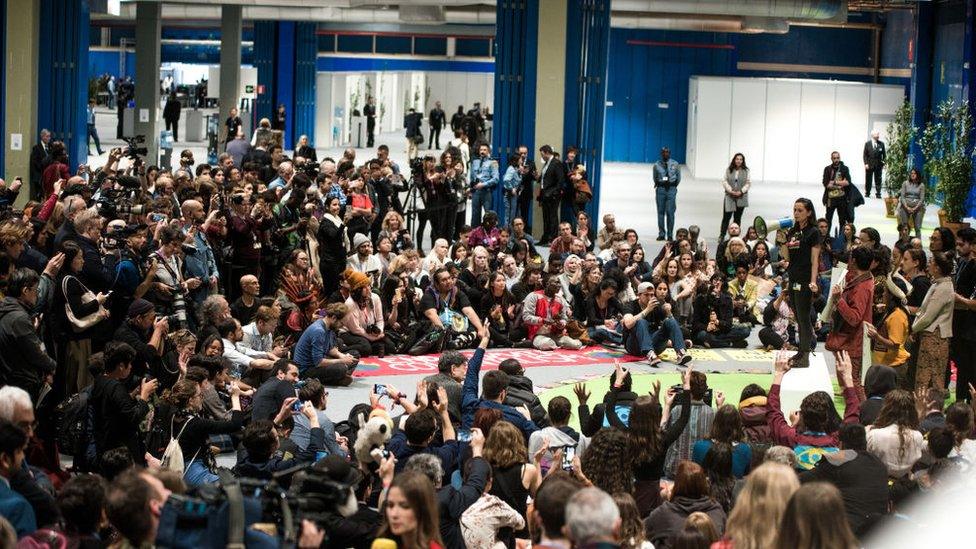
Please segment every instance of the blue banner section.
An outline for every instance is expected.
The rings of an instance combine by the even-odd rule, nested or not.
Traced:
[[[428,71],[494,73],[496,63],[484,61],[437,60],[349,57],[319,56],[316,63],[317,72],[350,72],[373,71]]]
[[[277,22],[278,27],[277,34],[277,43],[275,75],[275,102],[273,106],[273,116],[277,116],[278,109],[283,105],[286,113],[286,121],[283,136],[283,140],[286,147],[293,143],[292,135],[294,108],[295,78],[294,70],[295,54],[295,33],[296,23],[288,21]]]
[[[315,35],[316,23],[301,22],[296,25],[295,42],[295,60],[294,64],[295,80],[294,106],[292,119],[294,120],[293,131],[293,140],[286,143],[286,148],[292,148],[302,134],[308,136],[311,145],[314,145],[315,130],[316,86],[317,39]]]
[[[90,26],[89,3],[76,0],[49,0],[41,3],[40,31],[39,36],[47,37],[39,43],[38,78],[38,127],[52,130],[53,139],[64,141],[71,166],[75,166],[88,161],[88,136],[86,115],[88,95],[88,50]],[[33,143],[36,136],[25,136],[25,143]]]

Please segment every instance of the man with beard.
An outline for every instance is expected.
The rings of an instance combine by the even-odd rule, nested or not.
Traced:
[[[839,152],[835,151],[831,153],[831,163],[823,169],[822,184],[825,189],[823,195],[823,202],[826,207],[826,219],[828,223],[828,227],[832,227],[834,212],[837,211],[839,226],[843,227],[848,222],[852,222],[849,205],[851,180],[850,172],[847,166],[841,161]]]

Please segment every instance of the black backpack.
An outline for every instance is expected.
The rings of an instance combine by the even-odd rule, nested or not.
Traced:
[[[96,454],[93,432],[93,412],[90,402],[93,386],[89,386],[59,404],[55,410],[56,418],[56,425],[60,426],[57,436],[57,441],[60,451],[74,458],[73,468],[77,470],[87,470],[95,462]]]

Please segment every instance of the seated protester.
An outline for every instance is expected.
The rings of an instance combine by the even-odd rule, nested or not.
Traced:
[[[473,249],[471,264],[462,269],[458,277],[459,286],[463,284],[466,293],[471,303],[480,304],[485,292],[485,286],[484,279],[490,274],[489,265],[489,253],[485,247],[479,246]]]
[[[623,314],[623,306],[616,297],[619,288],[617,282],[612,278],[606,278],[600,282],[596,292],[587,297],[583,305],[586,312],[586,324],[588,334],[591,340],[597,343],[604,343],[621,344],[623,340],[619,328],[619,320]]]
[[[662,362],[657,353],[663,352],[670,341],[675,350],[677,364],[682,365],[688,364],[693,357],[685,351],[690,342],[684,339],[679,325],[672,313],[672,301],[667,283],[662,280],[656,283],[643,282],[638,285],[637,299],[624,304],[622,309],[623,317],[621,321],[623,344],[628,354],[635,356],[646,356],[651,367],[658,367]]]
[[[679,462],[692,459],[692,448],[695,443],[708,437],[712,430],[712,426],[716,413],[709,403],[703,401],[708,390],[706,373],[695,371],[690,374],[689,382],[690,402],[690,415],[687,425],[678,438],[668,449],[665,459],[665,475],[673,479]],[[682,404],[677,404],[669,411],[665,411],[667,418],[666,424],[670,426],[678,423],[683,413]]]
[[[738,265],[743,263],[748,264],[751,258],[750,250],[743,240],[739,237],[735,236],[722,243],[725,246],[721,253],[717,253],[716,260],[718,270],[728,279],[733,278]]]
[[[789,359],[781,354],[777,356],[774,362],[775,373],[768,397],[769,412],[767,419],[774,443],[794,448],[797,458],[797,469],[811,470],[824,454],[836,453],[838,444],[838,430],[842,423],[856,423],[860,412],[860,403],[856,395],[853,382],[849,355],[844,352],[836,354],[836,367],[842,382],[842,392],[845,402],[845,411],[843,421],[837,415],[832,396],[822,391],[817,391],[806,396],[801,402],[798,422],[793,427],[787,423],[780,406],[780,389],[784,375],[790,368]]]
[[[231,378],[244,380],[250,387],[257,387],[270,376],[270,370],[277,358],[272,355],[267,355],[274,358],[252,358],[236,347],[243,339],[243,331],[239,321],[233,317],[218,324],[218,332],[223,342],[223,357],[230,361],[232,371]]]
[[[296,389],[295,385],[299,377],[299,368],[287,359],[280,359],[275,362],[271,372],[273,376],[256,388],[253,396],[251,406],[251,416],[252,420],[265,419],[272,419],[279,411],[283,402],[288,399],[296,396]]]
[[[72,477],[64,483],[58,495],[58,503],[63,519],[63,532],[68,542],[68,547],[79,548],[95,548],[104,547],[99,535],[105,520],[105,508],[108,484],[100,475],[87,474]]]
[[[427,321],[434,327],[443,330],[450,328],[450,338],[444,346],[448,349],[464,348],[473,344],[484,329],[466,294],[458,288],[455,278],[447,268],[440,268],[435,271],[432,277],[432,283],[423,294],[419,307]]]
[[[920,406],[920,425],[919,429],[926,437],[930,431],[937,427],[946,427],[946,417],[943,408],[946,397],[946,390],[934,387],[929,387],[925,394],[925,403],[924,410]]]
[[[547,406],[547,417],[551,423],[535,432],[529,437],[528,446],[528,455],[535,456],[545,441],[549,441],[548,447],[552,449],[563,448],[565,457],[565,448],[571,447],[576,455],[581,456],[589,445],[589,439],[568,425],[572,414],[571,402],[566,397],[558,396],[551,399]],[[543,457],[541,462],[544,473],[552,467],[560,467],[560,464],[551,463],[555,453],[549,450]]]
[[[901,377],[905,377],[908,370],[907,366],[910,354],[905,347],[910,335],[909,313],[905,306],[906,300],[907,287],[901,277],[895,278],[890,275],[884,278],[885,282],[882,301],[884,310],[881,316],[884,320],[876,327],[870,324],[864,325],[868,336],[872,341],[872,364],[889,366],[903,372]]]
[[[723,534],[727,515],[721,505],[712,498],[709,487],[709,482],[705,472],[698,464],[688,461],[682,461],[676,471],[674,484],[670,495],[670,499],[652,511],[644,521],[644,525],[647,539],[656,547],[671,548],[669,541],[684,528],[689,516],[694,513],[704,513],[710,520],[718,536]]]
[[[287,356],[287,349],[275,345],[273,336],[280,319],[277,309],[266,305],[258,306],[253,316],[253,321],[242,327],[243,339],[236,345],[239,351],[253,358],[262,358],[274,360]]]
[[[438,359],[438,373],[423,379],[426,384],[434,384],[446,390],[447,396],[448,409],[453,425],[460,425],[462,416],[461,408],[462,398],[462,384],[466,378],[468,359],[456,351],[444,351]]]
[[[516,301],[522,303],[528,295],[543,288],[543,275],[541,269],[535,266],[526,266],[523,271],[520,280],[511,286],[511,291]]]
[[[357,354],[341,352],[337,346],[337,338],[334,330],[339,328],[348,312],[347,306],[343,303],[332,303],[326,307],[324,317],[318,321],[314,322],[304,331],[293,349],[293,362],[297,365],[302,378],[315,378],[327,386],[347,386],[352,383],[352,374],[359,362]]]
[[[701,465],[705,466],[705,456],[713,446],[724,444],[731,448],[731,474],[740,479],[744,477],[748,471],[752,460],[752,452],[750,446],[745,443],[746,439],[741,418],[737,409],[731,405],[723,405],[716,402],[720,405],[715,412],[708,438],[700,440],[694,443],[692,453],[692,460]]]
[[[380,297],[386,331],[395,344],[399,339],[404,347],[414,341],[406,341],[412,337],[412,329],[420,318],[418,310],[420,291],[416,288],[416,284],[408,273],[402,272],[396,272],[387,278],[381,286]],[[391,352],[396,352],[401,348],[398,344]],[[399,259],[394,259],[393,265],[398,265]]]
[[[868,451],[882,462],[887,469],[889,477],[899,479],[909,474],[917,461],[921,458],[925,443],[923,435],[918,431],[918,416],[913,395],[907,391],[897,389],[888,393],[884,398],[882,407],[873,425],[867,426],[867,443]]]
[[[5,372],[5,383],[22,388],[30,394],[32,401],[37,401],[48,376],[53,376],[57,368],[57,363],[44,351],[30,312],[38,300],[38,289],[40,285],[40,276],[34,271],[27,268],[15,269],[7,278],[6,295],[0,303],[0,364]]]
[[[25,498],[32,507],[37,525],[42,528],[57,524],[61,518],[58,506],[53,497],[54,489],[51,480],[42,468],[29,464],[26,457],[20,467],[7,481],[11,489]],[[28,438],[28,447],[36,446],[36,442],[32,443],[37,429],[35,409],[28,393],[19,387],[8,385],[0,389],[0,421],[10,422],[23,430]]]
[[[387,354],[388,346],[392,352],[392,344],[385,335],[384,330],[385,324],[383,314],[383,309],[379,295],[372,292],[369,277],[363,273],[346,271],[346,278],[350,287],[350,295],[345,304],[349,312],[343,320],[345,330],[338,335],[348,349],[358,352],[360,357],[375,356],[383,357]]]
[[[574,238],[572,226],[569,222],[561,222],[558,229],[559,233],[551,242],[549,246],[550,256],[560,256],[564,254],[570,253],[570,246]]]
[[[759,324],[760,311],[757,304],[758,282],[749,278],[749,264],[745,261],[738,261],[735,267],[734,278],[729,282],[728,290],[732,297],[733,305],[733,316],[739,323],[750,324]]]
[[[339,437],[335,431],[335,425],[325,412],[329,393],[317,379],[309,379],[298,391],[298,397],[301,402],[311,402],[316,411],[319,420],[319,424],[324,434],[324,442],[327,454],[337,456],[344,459],[348,457],[348,442],[345,437]],[[310,422],[304,415],[294,415],[294,426],[289,437],[299,449],[303,450],[307,448],[310,442]]]
[[[481,300],[478,311],[479,317],[486,318],[490,321],[491,342],[493,346],[503,347],[524,346],[524,329],[521,325],[521,302],[516,302],[513,294],[507,289],[505,274],[501,271],[494,271],[489,275],[487,286]]]
[[[627,427],[632,406],[638,395],[632,391],[632,376],[630,371],[622,368],[619,364],[615,362],[615,369],[609,379],[610,383],[609,390],[604,396],[602,402],[596,405],[591,412],[587,404],[590,394],[580,382],[574,386],[574,392],[578,401],[578,415],[582,433],[588,437],[592,437],[602,428],[614,425]]]
[[[218,336],[217,324],[224,320],[232,317],[229,304],[224,296],[219,294],[213,294],[206,298],[199,308],[199,330],[197,331],[198,345],[204,343],[211,335]],[[198,352],[202,351],[202,347],[198,347]]]
[[[379,258],[373,254],[373,248],[368,236],[359,232],[352,238],[353,246],[355,251],[347,260],[346,266],[348,271],[364,274],[369,277],[370,287],[378,287],[380,280],[380,276],[382,269],[382,264]],[[348,276],[344,272],[343,277]]]
[[[558,278],[552,275],[545,284],[545,289],[533,292],[526,297],[523,303],[522,321],[526,327],[528,339],[532,341],[533,347],[540,350],[553,350],[559,348],[579,350],[582,346],[582,342],[569,336],[566,332],[566,324],[570,321],[572,310],[568,303],[559,295],[560,285]]]
[[[482,381],[482,396],[478,398],[478,382],[482,363],[489,340],[488,331],[485,329],[478,347],[468,362],[467,370],[462,387],[462,429],[470,429],[474,421],[476,410],[484,408],[501,410],[504,419],[519,428],[526,439],[539,428],[530,418],[528,410],[524,408],[517,408],[504,404],[509,380],[508,374],[499,370],[488,371]]]
[[[791,306],[790,292],[784,288],[778,295],[765,306],[762,316],[764,326],[760,330],[758,334],[759,340],[767,351],[789,349],[789,342],[791,338],[791,330],[794,334],[796,327],[793,310]]]
[[[132,374],[132,364],[136,353],[127,343],[109,342],[104,351],[104,371],[95,381],[89,401],[92,412],[92,421],[96,453],[99,457],[109,450],[120,447],[127,448],[135,463],[144,463],[145,448],[139,426],[151,410],[147,402],[158,386],[158,380],[143,378],[134,397],[126,387],[125,383]]]
[[[976,441],[971,438],[974,426],[974,410],[963,402],[956,402],[947,409],[945,418],[946,428],[952,435],[954,440],[954,446],[949,454],[949,458],[960,461],[963,469],[969,472],[976,464]]]
[[[861,424],[866,426],[874,424],[882,407],[885,396],[898,387],[898,376],[895,369],[881,364],[875,364],[868,369],[865,378],[865,391],[868,397],[861,405],[859,418]]]
[[[239,321],[243,326],[251,323],[257,310],[261,305],[259,297],[261,291],[259,279],[253,275],[245,275],[240,278],[241,295],[230,306],[230,314]]]
[[[799,475],[801,483],[820,482],[827,482],[839,488],[844,502],[847,520],[855,535],[862,536],[868,528],[888,512],[888,476],[884,464],[868,452],[864,426],[854,423],[841,425],[838,435],[839,448],[837,452],[825,454],[812,469],[803,472]]]
[[[129,307],[126,320],[116,330],[112,339],[118,342],[127,344],[136,352],[132,362],[132,371],[138,377],[150,372],[158,378],[161,372],[162,364],[161,358],[165,350],[165,338],[170,330],[166,317],[157,318],[155,308],[151,302],[141,298],[134,300]]]
[[[442,387],[438,389],[440,402],[419,410],[407,417],[401,430],[396,430],[386,446],[392,455],[396,457],[396,472],[402,472],[407,461],[413,455],[423,453],[435,455],[440,459],[443,471],[448,475],[458,468],[460,459],[459,445],[447,409],[447,396]],[[435,438],[439,428],[442,440],[441,444],[435,444]]]
[[[467,239],[467,245],[471,248],[476,250],[479,247],[483,247],[493,255],[499,251],[500,241],[500,230],[498,227],[498,215],[493,211],[488,210],[482,218],[482,224],[472,230]]]
[[[239,477],[263,479],[271,479],[274,473],[300,465],[313,463],[317,453],[325,451],[324,433],[318,422],[318,416],[311,402],[306,402],[299,412],[309,420],[310,434],[310,442],[306,448],[291,455],[283,455],[278,451],[281,445],[279,434],[273,421],[262,419],[252,421],[244,430],[242,443],[244,449],[239,453],[237,463],[232,470]],[[294,400],[288,400],[275,420],[282,421],[285,417],[292,418],[291,405]]]
[[[745,435],[745,440],[754,445],[768,446],[772,441],[770,430],[767,420],[768,408],[766,391],[757,384],[752,383],[742,389],[738,406],[738,410]]]
[[[707,348],[726,348],[730,347],[745,348],[750,331],[748,326],[737,325],[733,324],[733,301],[726,288],[725,278],[722,274],[716,273],[711,276],[709,286],[706,292],[698,296],[694,301],[692,332],[695,336],[695,342],[703,345]]]
[[[0,516],[7,519],[14,528],[18,537],[23,537],[33,533],[37,530],[36,518],[33,508],[23,495],[12,489],[10,480],[21,470],[28,439],[27,433],[19,427],[6,420],[0,420]]]
[[[512,358],[503,360],[497,368],[509,375],[509,383],[506,390],[505,404],[516,408],[523,406],[529,410],[532,421],[541,428],[549,425],[546,411],[537,395],[535,394],[532,380],[525,376],[525,370],[517,359]]]
[[[169,334],[166,339],[164,354],[161,358],[157,378],[160,382],[159,390],[168,389],[186,373],[190,360],[195,353],[197,342],[196,336],[189,330],[184,327]]]
[[[198,383],[185,379],[176,383],[173,388],[163,393],[162,401],[170,407],[168,417],[156,416],[155,421],[161,421],[168,426],[170,437],[178,440],[182,451],[185,470],[183,477],[189,488],[217,482],[219,478],[215,472],[216,466],[208,441],[212,435],[237,433],[243,427],[245,417],[241,409],[241,389],[232,381],[230,386],[231,400],[231,417],[228,421],[208,419],[201,416],[203,401],[201,389]]]

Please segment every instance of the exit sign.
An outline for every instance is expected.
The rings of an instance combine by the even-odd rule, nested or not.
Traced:
[[[252,85],[246,85],[245,88],[245,93],[252,94],[254,93],[254,86]]]

